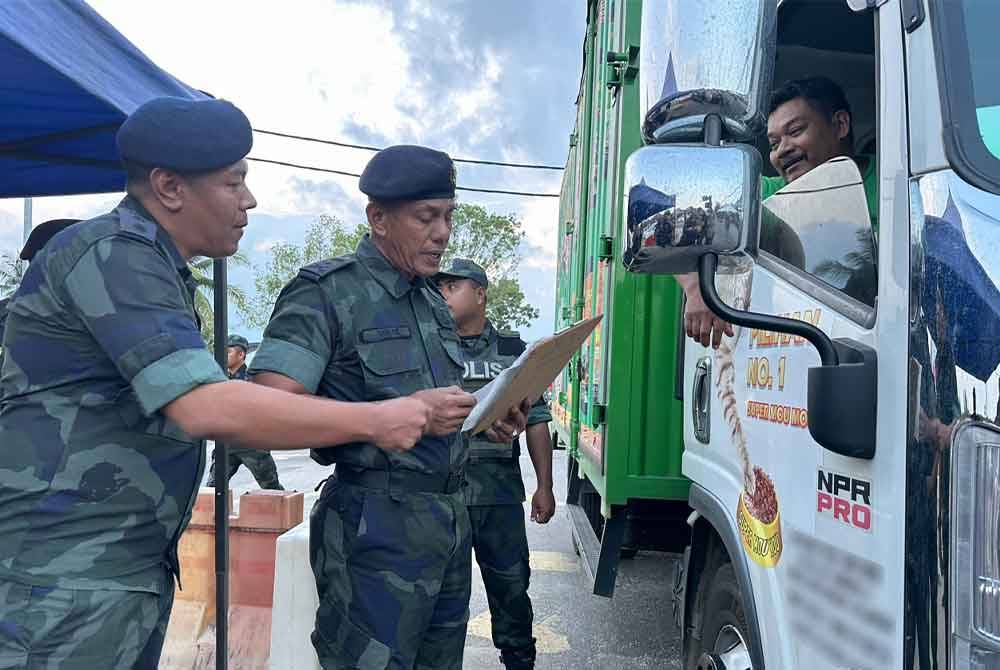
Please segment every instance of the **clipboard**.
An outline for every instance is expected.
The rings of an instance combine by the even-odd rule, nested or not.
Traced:
[[[532,403],[537,401],[598,325],[603,317],[599,316],[582,321],[562,331],[534,342],[506,369],[494,380],[476,392],[477,404],[464,422],[462,431],[471,434],[477,434],[486,430],[496,421],[505,417],[511,407],[517,406],[525,399]]]

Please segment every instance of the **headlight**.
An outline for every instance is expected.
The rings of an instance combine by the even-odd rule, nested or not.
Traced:
[[[957,426],[952,444],[951,515],[952,524],[951,579],[953,586],[951,600],[953,657],[955,670],[1000,670],[1000,430],[994,425],[975,422],[965,422]]]

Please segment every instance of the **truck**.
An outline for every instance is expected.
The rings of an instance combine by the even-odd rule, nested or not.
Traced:
[[[574,306],[600,280],[591,308],[609,324],[553,389],[560,419],[556,429],[572,455],[578,505],[590,525],[610,580],[632,524],[640,536],[661,533],[683,547],[673,591],[686,668],[763,668],[1000,669],[1000,254],[1000,44],[992,36],[1000,22],[1000,4],[984,0],[649,0],[639,3],[592,3],[590,39],[611,19],[618,40],[595,45],[586,65],[603,70],[606,93],[580,86],[587,113],[578,115],[577,132],[598,143],[597,160],[579,158],[581,140],[571,147],[561,217],[582,240],[560,263],[560,306]],[[852,157],[869,156],[876,173],[871,211],[860,169],[849,155],[828,160],[761,201],[761,178],[774,174],[765,132],[769,97],[776,84],[814,75],[831,78],[846,92],[854,131]],[[631,452],[637,443],[650,452],[680,456],[680,471],[654,473],[686,483],[686,497],[653,495],[657,507],[681,506],[687,519],[679,530],[675,514],[629,514],[648,491],[611,486],[618,457],[631,467],[648,463]],[[716,350],[682,338],[681,296],[670,277],[694,277],[708,309],[735,328]],[[593,259],[572,251],[584,238],[598,252]],[[638,392],[627,374],[641,368],[648,383]],[[606,278],[587,280],[600,267]]]
[[[681,405],[676,386],[679,346],[680,291],[673,277],[631,274],[615,260],[625,159],[642,145],[639,116],[638,60],[642,3],[638,0],[595,0],[588,2],[588,19],[575,127],[571,137],[560,197],[555,314],[557,330],[599,314],[605,315],[596,332],[551,387],[554,443],[568,449],[568,506],[573,524],[573,542],[599,596],[612,595],[619,558],[630,558],[641,549],[682,551],[689,483],[681,473],[682,437]]]

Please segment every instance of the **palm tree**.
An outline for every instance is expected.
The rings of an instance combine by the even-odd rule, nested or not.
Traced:
[[[201,333],[211,350],[214,340],[214,292],[213,259],[204,257],[195,257],[189,265],[194,279],[198,288],[195,294],[195,308],[201,320]],[[229,302],[241,312],[245,312],[247,308],[248,297],[243,288],[230,283],[226,286]],[[229,263],[244,267],[249,267],[249,260],[241,251],[228,258]]]

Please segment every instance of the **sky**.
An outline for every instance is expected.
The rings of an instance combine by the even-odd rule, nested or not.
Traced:
[[[378,146],[412,142],[442,149],[457,157],[553,165],[564,165],[574,119],[586,18],[584,0],[533,0],[526,2],[484,2],[464,0],[290,0],[282,4],[255,0],[136,2],[131,0],[90,0],[90,5],[156,63],[187,84],[236,103],[256,128]],[[363,221],[365,197],[357,190],[357,179],[253,163],[247,180],[259,203],[240,246],[254,265],[266,262],[268,249],[277,241],[301,241],[309,224],[321,214],[335,215],[351,227]],[[522,219],[526,236],[519,276],[527,300],[541,311],[539,319],[521,333],[529,341],[553,331],[558,199],[459,192],[459,199]],[[361,172],[371,152],[298,142],[256,134],[252,156]],[[555,193],[560,189],[561,172],[458,164],[458,186]],[[114,207],[121,194],[33,199],[34,224],[53,217],[93,217]],[[0,200],[0,252],[15,253],[22,239],[23,200]],[[252,271],[234,268],[229,280],[252,291]],[[230,328],[256,340],[260,333],[244,327],[233,309]]]

